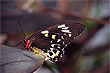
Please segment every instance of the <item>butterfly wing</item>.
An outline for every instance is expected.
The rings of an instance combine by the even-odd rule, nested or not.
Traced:
[[[39,48],[40,49],[46,53],[47,53],[47,56],[48,60],[53,61],[51,62],[56,62],[64,53],[64,48],[71,42],[72,42],[73,39],[77,36],[85,29],[85,25],[77,22],[65,22],[67,23],[59,24],[55,25],[41,30],[31,36],[30,40],[33,41],[32,46],[35,47]]]

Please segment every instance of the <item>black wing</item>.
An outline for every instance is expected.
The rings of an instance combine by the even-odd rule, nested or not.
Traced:
[[[64,48],[71,42],[72,42],[73,39],[77,36],[85,29],[85,25],[77,22],[68,22],[61,24],[57,24],[55,25],[41,30],[31,36],[30,40],[33,41],[32,46],[32,47],[36,47],[40,49],[46,53],[48,53],[47,56],[50,61],[56,62],[64,53]]]

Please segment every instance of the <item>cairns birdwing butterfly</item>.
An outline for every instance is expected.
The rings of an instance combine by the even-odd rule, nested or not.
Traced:
[[[32,51],[32,52],[44,55],[46,57],[45,60],[50,60],[48,61],[54,62],[58,61],[63,55],[65,51],[64,50],[67,45],[72,42],[75,37],[80,35],[83,30],[85,29],[85,25],[81,23],[77,22],[64,22],[66,23],[58,24],[54,25],[40,30],[36,32],[28,38],[26,38],[20,43],[23,43],[24,47],[30,51]]]

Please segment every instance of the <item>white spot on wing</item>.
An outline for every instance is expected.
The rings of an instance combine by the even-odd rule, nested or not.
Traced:
[[[52,48],[53,47],[56,45],[60,46],[58,45],[60,44],[51,44]]]
[[[49,57],[46,57],[45,60],[49,60]]]
[[[68,44],[64,45],[67,46],[67,45]]]
[[[51,44],[51,45],[53,48],[55,44]]]
[[[64,23],[63,25],[59,25],[58,28],[61,28],[66,27]]]
[[[60,30],[63,32],[68,33],[72,33],[68,30]]]
[[[72,34],[68,34],[70,38],[72,35]]]
[[[64,48],[61,50],[64,51]]]
[[[54,48],[50,48],[50,49],[52,52]]]
[[[57,62],[59,60],[56,58],[55,62]]]
[[[62,57],[62,54],[59,56]]]
[[[63,38],[65,37],[61,36],[62,39],[65,39]]]
[[[52,43],[52,41],[49,42]]]
[[[61,28],[64,29],[68,29],[70,27],[63,27],[65,28]]]
[[[63,40],[63,46],[65,44]]]
[[[49,33],[49,31],[47,30],[43,31],[41,31],[42,34]]]

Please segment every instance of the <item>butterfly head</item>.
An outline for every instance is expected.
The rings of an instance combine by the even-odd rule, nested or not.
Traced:
[[[32,42],[30,41],[31,40],[26,37],[23,42],[24,44],[25,49],[31,50],[30,49]]]

